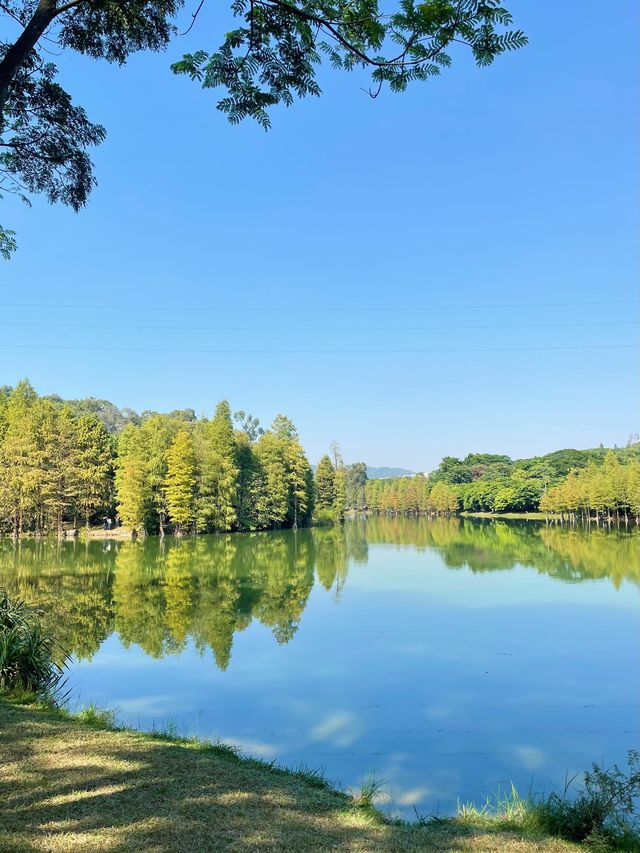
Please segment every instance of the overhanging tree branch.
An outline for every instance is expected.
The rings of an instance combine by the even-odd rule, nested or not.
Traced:
[[[21,34],[15,42],[8,50],[0,63],[0,132],[2,131],[4,114],[9,95],[11,84],[18,70],[23,64],[57,13],[55,5],[51,0],[40,0],[31,19]]]
[[[511,30],[511,14],[496,0],[395,0],[396,10],[379,11],[378,0],[229,0],[232,12],[241,22],[212,54],[201,49],[173,64],[173,71],[199,81],[206,90],[221,87],[224,93],[216,105],[233,124],[251,116],[267,129],[270,124],[270,109],[277,104],[291,105],[296,98],[322,94],[315,75],[324,55],[337,70],[369,69],[372,81],[368,94],[375,98],[385,85],[402,92],[412,81],[425,81],[452,63],[450,50],[467,47],[478,65],[487,65],[500,54],[523,46],[528,40],[520,30]],[[61,201],[77,210],[84,205],[95,182],[87,150],[104,139],[105,129],[93,124],[55,80],[56,68],[43,57],[43,41],[51,31],[61,49],[71,49],[90,57],[123,64],[132,52],[164,49],[177,31],[175,19],[185,0],[0,0],[0,11],[20,25],[21,31],[13,43],[0,41],[0,168],[29,192],[44,193],[50,201]],[[184,35],[193,29],[206,0],[194,0],[197,4]]]

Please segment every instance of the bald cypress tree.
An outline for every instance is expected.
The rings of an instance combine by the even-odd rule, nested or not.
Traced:
[[[258,527],[278,527],[286,525],[289,506],[287,468],[283,452],[283,442],[270,430],[262,435],[256,444],[255,451],[257,461],[259,465],[259,474],[254,482],[253,491],[253,498],[256,509],[258,523]]]
[[[344,519],[346,508],[347,493],[346,472],[343,464],[335,471],[335,490],[334,515],[336,522],[342,522]]]
[[[196,461],[192,442],[190,436],[185,430],[180,430],[177,434],[167,452],[167,470],[164,488],[168,513],[175,527],[176,534],[180,535],[192,528],[195,521],[196,509]]]
[[[181,421],[169,415],[155,414],[143,423],[141,429],[145,437],[144,441],[146,450],[145,472],[145,480],[148,489],[150,504],[149,508],[154,530],[157,523],[158,532],[163,536],[166,517],[168,512],[164,487],[167,470],[167,452],[177,434],[184,425]]]
[[[37,490],[37,474],[39,458],[36,424],[37,395],[28,381],[22,380],[10,393],[4,410],[4,436],[0,454],[0,507],[3,516],[11,518],[13,534],[16,538],[23,531],[25,523],[35,506]]]
[[[147,463],[149,451],[147,444],[147,436],[140,428],[130,424],[121,433],[118,443],[118,456],[116,473],[117,509],[124,525],[142,533],[147,532],[152,504],[152,497],[147,477]]]
[[[46,402],[41,406],[42,412],[39,433],[40,443],[38,481],[43,506],[54,521],[58,536],[62,536],[65,513],[76,504],[78,492],[78,478],[76,422],[68,405],[57,412],[50,403]]]
[[[114,457],[114,444],[98,417],[92,413],[79,417],[76,426],[76,437],[77,441],[76,452],[76,496],[78,507],[83,515],[88,530],[91,514],[101,507],[107,506],[112,498],[112,476]]]
[[[226,531],[232,529],[237,523],[237,514],[239,471],[236,461],[236,444],[229,402],[225,400],[218,404],[214,417],[211,421],[201,423],[195,433],[195,443],[199,469],[199,485],[197,503],[197,520],[198,530]]]
[[[285,440],[283,452],[285,460],[289,494],[289,504],[288,521],[291,526],[296,527],[306,524],[310,519],[313,509],[313,472],[300,443],[297,438]]]
[[[316,469],[315,476],[315,486],[316,506],[318,510],[332,510],[335,499],[335,471],[328,455],[326,453],[320,460]]]

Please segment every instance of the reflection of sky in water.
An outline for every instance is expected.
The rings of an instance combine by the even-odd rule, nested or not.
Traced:
[[[180,731],[218,737],[259,756],[295,766],[323,767],[329,779],[345,787],[357,788],[372,770],[390,794],[390,805],[408,815],[452,810],[458,798],[481,800],[488,792],[514,783],[524,792],[561,786],[566,777],[596,761],[624,761],[626,750],[640,744],[640,628],[638,586],[623,581],[617,590],[606,578],[568,584],[526,567],[490,573],[446,568],[437,550],[369,544],[367,562],[352,562],[338,602],[334,593],[315,583],[293,640],[278,646],[270,629],[255,621],[235,636],[228,670],[219,671],[209,651],[198,655],[190,641],[182,652],[155,660],[134,645],[125,651],[116,633],[107,638],[94,658],[74,665],[70,683],[82,703],[95,702],[116,709],[127,723],[147,727],[172,721]]]

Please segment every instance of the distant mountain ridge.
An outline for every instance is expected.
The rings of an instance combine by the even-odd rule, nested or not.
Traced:
[[[368,479],[382,479],[394,477],[413,476],[417,473],[411,470],[398,467],[375,467],[367,466],[367,473]]]

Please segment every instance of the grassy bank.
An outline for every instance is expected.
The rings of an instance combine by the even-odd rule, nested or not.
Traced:
[[[106,539],[111,540],[116,539],[125,540],[129,540],[133,538],[133,533],[132,529],[123,527],[113,528],[109,530],[105,530],[102,526],[95,526],[88,529],[84,528],[79,530],[79,539]]]
[[[458,513],[461,517],[482,518],[507,519],[517,519],[542,521],[554,519],[555,515],[541,512],[528,512],[524,513],[514,512],[506,512],[502,513],[492,512],[465,512]]]
[[[540,835],[518,824],[513,815],[498,817],[471,812],[423,826],[392,823],[384,819],[370,804],[368,797],[354,798],[333,789],[314,774],[281,770],[257,760],[241,758],[228,747],[113,728],[113,721],[103,715],[84,712],[79,719],[46,706],[26,705],[4,698],[0,700],[0,750],[2,813],[0,820],[0,850],[7,851],[150,851],[292,851],[372,851],[447,851],[451,853],[570,853],[581,846]]]

